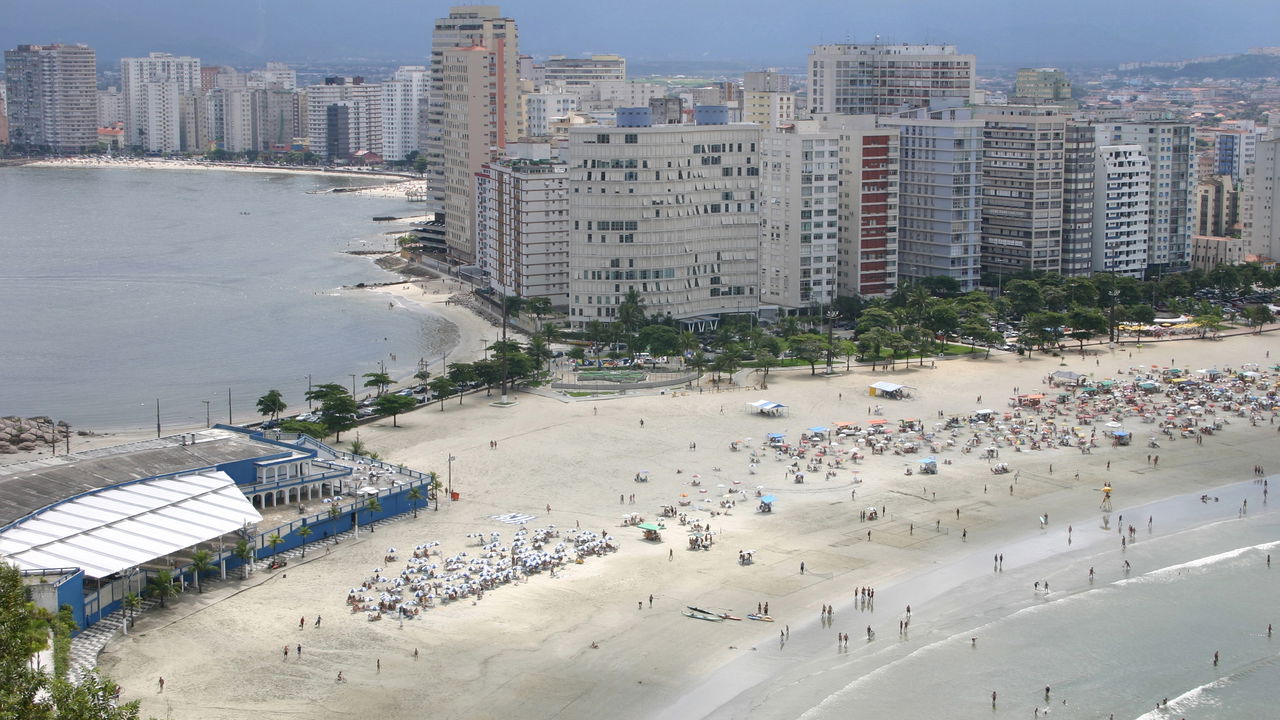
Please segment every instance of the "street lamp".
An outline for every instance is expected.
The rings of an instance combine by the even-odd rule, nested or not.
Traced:
[[[457,458],[450,453],[447,460],[447,491],[449,495],[451,502],[453,498],[452,489],[452,462]]]
[[[312,399],[311,395],[312,387],[312,375],[308,373],[307,378],[307,393],[308,411],[312,410]]]
[[[834,321],[840,317],[840,313],[833,309],[828,311],[825,315],[828,322],[828,328],[827,367],[826,372],[828,375],[833,374],[833,362],[834,354],[833,339]]]
[[[351,379],[352,383],[351,388],[351,396],[354,398],[356,395],[356,374],[350,374]]]
[[[211,416],[210,412],[211,400],[201,400],[206,406],[206,426],[207,428],[211,427]]]

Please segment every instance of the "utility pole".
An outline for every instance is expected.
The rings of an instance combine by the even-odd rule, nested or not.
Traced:
[[[447,466],[447,489],[451,502],[453,497],[452,490],[452,463],[456,458],[451,453],[448,455]]]
[[[211,427],[211,401],[209,400],[201,400],[206,406],[206,426],[207,428]]]
[[[161,438],[161,431],[160,408],[160,402],[158,398],[156,400],[156,434],[157,438]]]
[[[232,416],[232,390],[229,386],[227,394],[228,402],[228,425],[234,424]]]
[[[351,380],[351,395],[354,399],[356,395],[356,374],[350,374]]]

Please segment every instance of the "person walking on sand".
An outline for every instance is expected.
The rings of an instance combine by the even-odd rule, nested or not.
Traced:
[[[805,563],[802,561],[800,564],[800,574],[803,575],[805,574]]]
[[[159,692],[163,692],[165,684],[165,679],[161,675],[158,680],[159,688]]]

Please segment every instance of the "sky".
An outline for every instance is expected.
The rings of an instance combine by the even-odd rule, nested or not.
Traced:
[[[979,64],[1109,64],[1137,60],[1174,60],[1280,44],[1280,3],[1273,0],[1068,0],[644,0],[513,0],[499,4],[506,15],[517,19],[521,52],[538,57],[613,52],[635,61],[713,61],[758,66],[803,66],[811,44],[885,41],[949,43],[978,57]],[[267,60],[318,61],[358,58],[426,62],[433,19],[445,16],[451,3],[431,0],[221,0],[212,4],[179,0],[0,0],[0,46],[7,49],[23,43],[80,42],[97,48],[100,66],[156,50],[197,56],[212,64],[255,65]]]

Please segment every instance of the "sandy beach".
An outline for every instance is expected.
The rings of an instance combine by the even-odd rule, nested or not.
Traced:
[[[232,163],[218,163],[193,160],[98,156],[74,157],[47,159],[26,163],[30,167],[118,168],[155,170],[210,171],[254,173],[284,173],[367,178],[374,185],[349,192],[360,195],[395,198],[426,191],[425,180],[409,180],[401,175],[351,169],[336,172],[320,168],[280,167]]]
[[[334,547],[317,549],[285,572],[226,583],[202,596],[190,595],[140,618],[133,634],[110,643],[100,665],[148,715],[227,719],[304,712],[316,717],[453,718],[628,718],[701,716],[672,707],[689,693],[698,694],[714,673],[750,653],[771,651],[765,677],[740,677],[713,693],[730,698],[790,663],[777,635],[790,631],[797,640],[828,631],[817,624],[820,606],[845,606],[859,587],[887,588],[930,569],[945,567],[1039,531],[1038,515],[1063,524],[1096,516],[1103,483],[1113,484],[1116,509],[1251,477],[1251,467],[1275,460],[1275,426],[1236,419],[1220,434],[1147,448],[1149,426],[1130,421],[1137,440],[1125,448],[1103,442],[1089,455],[1072,448],[1001,452],[1012,473],[993,476],[989,460],[954,449],[939,453],[939,475],[903,474],[920,456],[873,455],[826,478],[814,472],[803,485],[791,482],[783,464],[767,454],[751,476],[746,453],[730,451],[730,443],[781,432],[796,440],[808,426],[871,421],[870,408],[879,401],[885,419],[921,418],[929,427],[942,414],[966,416],[983,407],[1006,412],[1010,395],[1045,391],[1044,377],[1057,369],[1119,378],[1133,366],[1223,367],[1268,360],[1280,343],[1275,335],[1151,343],[1064,357],[1000,355],[938,361],[936,368],[810,376],[808,368],[770,373],[768,390],[688,391],[578,399],[519,392],[516,407],[492,407],[481,394],[437,404],[360,428],[360,440],[388,460],[449,476],[461,499]],[[498,532],[509,539],[517,527],[491,519],[511,512],[531,516],[527,525],[599,530],[618,538],[620,551],[470,599],[430,609],[414,620],[373,623],[347,609],[346,594],[380,568],[396,573],[403,563],[384,563],[385,550],[438,541],[445,555],[478,549],[470,534]],[[620,518],[634,511],[651,520],[684,492],[696,500],[736,489],[750,491],[728,514],[698,513],[716,535],[712,550],[689,550],[686,528],[667,517],[662,543],[647,542]],[[688,604],[744,616],[766,601],[776,622],[697,622],[681,615]],[[866,385],[880,379],[914,387],[910,400],[868,399]],[[438,282],[425,293],[410,283],[390,290],[405,302],[442,303],[445,289]],[[745,404],[764,398],[787,404],[787,415],[773,419],[748,412]],[[774,513],[756,513],[755,486],[777,497]],[[884,518],[861,523],[861,510],[882,507]],[[459,331],[479,345],[484,322]],[[282,659],[281,648],[300,644],[305,653]],[[737,562],[743,549],[755,550],[754,564]],[[632,481],[645,470],[648,483]]]

